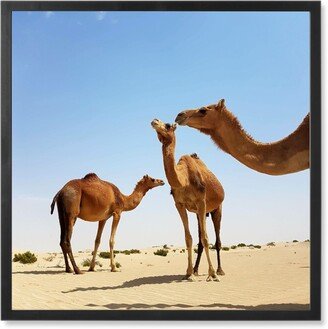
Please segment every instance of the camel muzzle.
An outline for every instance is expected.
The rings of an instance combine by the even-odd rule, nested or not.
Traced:
[[[175,119],[175,122],[180,125],[185,125],[185,124],[187,117],[185,112],[180,112]]]

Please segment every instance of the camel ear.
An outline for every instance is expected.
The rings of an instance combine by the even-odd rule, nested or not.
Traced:
[[[173,131],[175,131],[177,127],[177,125],[175,122],[173,125],[172,123],[172,127],[171,125]]]
[[[148,178],[148,175],[144,175],[143,178]]]
[[[225,99],[220,99],[218,103],[217,108],[220,109],[225,108]]]

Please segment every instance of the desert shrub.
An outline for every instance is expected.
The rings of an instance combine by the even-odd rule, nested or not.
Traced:
[[[46,261],[50,262],[56,257],[53,255],[51,255],[47,257],[42,258]]]
[[[198,253],[198,248],[194,248],[194,251],[197,255]]]
[[[261,246],[259,245],[254,245],[254,248],[259,249],[261,249]]]
[[[99,255],[99,257],[106,259],[109,259],[110,257],[110,252],[100,252]],[[115,251],[114,252],[115,254]]]
[[[246,247],[246,244],[242,243],[240,243],[236,246],[239,247]]]
[[[80,264],[84,267],[89,267],[91,264],[91,259],[86,259]],[[97,262],[96,260],[95,265],[99,265],[97,266],[102,267],[102,265],[98,260]]]
[[[231,249],[228,247],[222,247],[222,250],[225,251],[229,251]]]
[[[266,246],[275,246],[275,242],[270,242],[266,244],[268,245]]]
[[[116,268],[120,268],[123,266],[118,262],[115,263]]]
[[[250,244],[246,246],[250,248],[253,247],[255,246],[253,244]]]
[[[142,252],[140,250],[136,249],[132,249],[130,250],[129,250],[131,254],[139,254]]]
[[[294,240],[292,241],[293,243],[300,242],[298,240]]]
[[[215,244],[210,244],[209,247],[210,250],[216,250],[216,248]]]
[[[311,240],[308,239],[304,240],[304,242],[311,242],[309,241]]]
[[[182,248],[181,253],[185,253],[185,249],[183,249]]]
[[[163,247],[163,249],[170,249],[166,243]]]
[[[168,250],[164,249],[158,249],[155,253],[154,251],[154,255],[165,256],[167,256],[168,252]]]
[[[238,247],[236,245],[232,245],[230,248],[232,249],[236,249]]]
[[[33,263],[37,261],[37,257],[32,253],[29,251],[26,252],[22,254],[20,253],[14,255],[13,261],[15,262],[19,262],[23,264],[28,264]]]

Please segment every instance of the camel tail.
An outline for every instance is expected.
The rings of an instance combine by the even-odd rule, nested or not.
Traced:
[[[51,213],[52,215],[54,210],[55,204],[56,202],[60,191],[54,196],[52,203],[51,204]]]

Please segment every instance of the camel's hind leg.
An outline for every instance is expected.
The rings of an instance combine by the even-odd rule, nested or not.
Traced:
[[[69,264],[68,259],[67,252],[66,250],[64,241],[66,240],[66,233],[65,222],[61,216],[59,216],[59,219],[61,231],[60,240],[60,244],[64,258],[65,264],[65,270],[67,273],[71,273],[73,272]]]
[[[201,239],[200,231],[200,227],[199,218],[197,214],[198,228],[199,241],[198,246],[197,257],[193,271],[195,275],[198,275],[198,270],[200,262],[200,261],[203,251],[204,248]]]
[[[222,215],[222,205],[220,205],[220,207],[212,212],[211,211],[211,215],[213,223],[215,230],[216,237],[216,241],[215,245],[217,253],[217,260],[218,264],[217,271],[216,273],[219,275],[225,275],[224,271],[222,270],[220,258],[221,243],[220,236],[221,219]]]
[[[103,220],[98,222],[98,228],[96,237],[95,242],[94,250],[93,253],[93,257],[90,266],[89,271],[94,271],[96,256],[97,252],[101,239],[102,232],[107,220]]]
[[[70,242],[71,240],[73,229],[74,223],[75,225],[76,217],[69,214],[66,229],[66,234],[64,242],[64,245],[65,247],[69,257],[75,273],[78,274],[83,274],[83,273],[78,267],[75,262]]]
[[[206,215],[205,208],[206,210],[205,202],[202,202],[198,204],[198,214],[200,229],[201,240],[204,247],[209,267],[208,272],[208,276],[207,280],[211,280],[214,279],[215,281],[219,281],[219,280],[216,274],[211,261],[209,251],[209,245],[207,233],[206,228]]]

